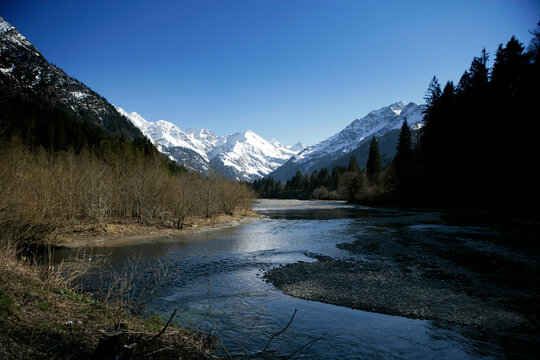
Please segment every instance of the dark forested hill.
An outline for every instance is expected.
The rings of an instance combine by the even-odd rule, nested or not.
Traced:
[[[0,17],[0,87],[2,87],[3,97],[14,97],[24,98],[29,102],[45,104],[49,108],[53,108],[67,116],[99,126],[107,132],[114,135],[121,135],[130,139],[142,136],[141,132],[126,118],[117,112],[114,106],[101,96],[79,81],[69,76],[59,68],[49,63],[31,43],[12,26]]]

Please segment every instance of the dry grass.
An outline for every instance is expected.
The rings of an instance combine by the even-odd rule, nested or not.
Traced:
[[[217,358],[212,354],[213,344],[212,338],[170,325],[160,337],[154,337],[165,326],[159,318],[146,319],[130,315],[121,307],[99,301],[94,297],[76,292],[65,286],[65,277],[58,281],[56,277],[44,274],[51,269],[42,270],[8,256],[2,251],[0,273],[0,357],[4,359],[26,359],[30,358],[49,359],[92,358],[99,341],[106,332],[122,329],[125,344],[137,343],[132,358],[163,358],[208,359]]]

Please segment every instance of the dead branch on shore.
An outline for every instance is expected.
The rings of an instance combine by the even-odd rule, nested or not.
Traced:
[[[178,310],[178,308],[177,307],[171,315],[169,319],[166,323],[161,331],[157,334],[152,337],[149,341],[152,341],[156,339],[162,335],[165,331],[169,325],[176,314]]]

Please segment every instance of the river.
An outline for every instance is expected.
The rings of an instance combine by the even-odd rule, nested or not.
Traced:
[[[418,212],[362,207],[339,202],[261,200],[256,203],[255,210],[267,216],[260,221],[210,232],[197,233],[158,241],[152,240],[97,248],[92,251],[109,254],[112,264],[120,264],[135,252],[150,261],[161,261],[177,274],[173,281],[159,291],[156,297],[146,309],[146,313],[158,313],[166,320],[173,310],[179,308],[174,321],[180,325],[219,334],[229,353],[238,358],[254,358],[264,348],[272,334],[282,329],[297,310],[293,321],[284,333],[274,338],[269,347],[268,356],[319,359],[496,359],[508,356],[507,345],[501,344],[500,338],[508,338],[508,332],[502,331],[501,337],[484,335],[477,328],[442,321],[424,320],[365,311],[292,297],[279,290],[263,278],[265,272],[278,266],[300,262],[313,263],[320,255],[336,259],[355,259],[359,261],[387,261],[384,256],[374,257],[373,253],[349,250],[347,246],[368,239],[372,244],[379,238],[394,239],[396,233],[406,232],[410,238],[455,238],[472,243],[488,252],[501,245],[482,238],[501,235],[492,225],[474,224],[457,225],[439,212]],[[531,266],[533,270],[539,267],[533,255]],[[57,254],[64,258],[72,250],[66,250]]]

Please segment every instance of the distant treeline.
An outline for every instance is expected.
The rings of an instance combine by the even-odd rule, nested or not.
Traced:
[[[257,180],[252,185],[260,197],[280,197],[328,199],[345,199],[352,202],[402,205],[500,209],[527,211],[537,211],[540,179],[538,169],[539,149],[537,144],[539,133],[538,104],[540,100],[539,83],[540,30],[536,30],[528,51],[515,37],[497,48],[492,69],[487,66],[489,55],[484,48],[479,57],[474,58],[469,69],[465,71],[457,86],[449,80],[442,89],[436,76],[429,85],[425,98],[427,105],[418,143],[412,144],[410,129],[405,121],[402,127],[396,153],[393,163],[382,170],[376,138],[372,139],[366,169],[360,169],[352,156],[348,167],[335,167],[330,170],[324,169],[308,174],[298,173],[284,184],[271,178]]]
[[[0,105],[0,218],[0,241],[14,240],[31,243],[41,240],[58,228],[70,224],[84,223],[105,224],[110,221],[130,219],[146,223],[160,223],[181,228],[184,221],[189,216],[210,217],[215,214],[230,214],[235,210],[251,208],[253,193],[249,186],[215,176],[204,177],[188,171],[165,158],[148,140],[139,138],[131,140],[111,135],[100,129],[71,117],[63,112],[15,95],[8,95],[4,92]]]
[[[374,136],[370,144],[368,160],[365,169],[361,170],[354,156],[350,158],[348,166],[336,166],[330,171],[326,168],[303,175],[299,171],[290,179],[283,184],[271,177],[256,180],[251,184],[259,197],[280,198],[314,199],[359,201],[370,202],[381,201],[382,188],[389,180],[391,166],[382,170],[381,161],[377,140]]]

